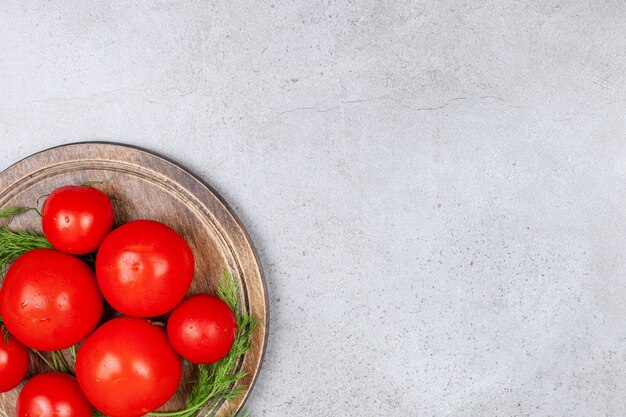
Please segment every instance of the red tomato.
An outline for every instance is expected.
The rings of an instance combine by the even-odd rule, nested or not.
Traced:
[[[29,365],[29,354],[25,346],[18,341],[13,337],[9,335],[7,344],[5,342],[6,330],[0,327],[0,392],[6,392],[13,389],[22,382],[26,375]]]
[[[93,271],[82,261],[72,256],[49,249],[37,249],[24,253],[10,266],[0,291],[0,313],[9,332],[24,344],[33,349],[48,351],[67,348],[77,343],[87,336],[97,326],[102,313],[103,303]]]
[[[181,360],[169,343],[165,332],[162,328],[151,324],[146,319],[123,317],[114,319],[104,324],[85,340],[79,349],[76,362],[76,372],[78,381],[84,393],[97,409],[111,417],[136,417],[155,410],[169,400],[178,388],[182,373]]]
[[[172,313],[168,321],[167,327],[168,337],[175,350],[186,359],[193,363],[200,364],[206,364],[215,362],[227,355],[231,348],[237,331],[237,324],[234,314],[225,302],[215,296],[202,294],[193,296],[182,302]]]
[[[138,220],[127,223],[116,229],[105,238],[97,254],[96,263],[96,272],[99,286],[104,296],[113,308],[126,315],[141,317],[152,317],[161,315],[170,311],[184,298],[190,287],[193,278],[194,266],[193,254],[186,241],[174,231],[162,223],[148,220]]]
[[[64,186],[55,190],[47,197],[42,210],[42,225],[45,236],[48,240],[57,250],[71,254],[84,254],[95,251],[113,226],[114,216],[112,204],[105,193],[95,188],[88,186]]]
[[[16,417],[92,417],[93,413],[93,408],[81,391],[76,379],[68,374],[62,373],[49,372],[37,375],[28,381],[23,388],[18,398],[16,412]]]

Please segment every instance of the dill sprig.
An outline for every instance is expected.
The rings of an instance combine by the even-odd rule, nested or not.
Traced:
[[[30,232],[22,231],[12,231],[6,228],[0,228],[0,272],[4,272],[8,265],[24,253],[30,250],[42,248],[50,248],[52,247],[45,237]]]
[[[33,207],[26,207],[6,206],[8,207],[1,208],[0,211],[0,218],[11,218],[18,215],[31,211],[37,211],[37,209]]]
[[[247,375],[246,371],[236,370],[242,358],[251,347],[251,340],[258,321],[247,312],[240,313],[239,291],[237,283],[229,271],[224,271],[224,277],[217,284],[217,294],[234,312],[238,326],[237,334],[230,351],[225,358],[213,364],[207,365],[197,365],[197,380],[186,402],[186,406],[184,410],[169,412],[154,412],[149,415],[160,417],[194,417],[201,410],[209,417],[215,416],[223,402],[229,400],[241,397],[244,393],[245,385],[238,382]]]

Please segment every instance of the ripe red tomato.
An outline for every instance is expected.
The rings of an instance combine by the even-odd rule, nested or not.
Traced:
[[[42,210],[42,225],[45,236],[48,240],[57,250],[71,254],[84,254],[95,251],[113,226],[114,218],[113,207],[107,195],[103,192],[90,186],[64,186],[55,190],[47,197]]]
[[[63,373],[50,372],[37,375],[28,381],[23,388],[18,398],[16,412],[16,417],[92,417],[93,413],[93,408],[81,391],[79,386],[75,378],[67,374]]]
[[[97,254],[96,263],[96,272],[99,286],[104,296],[113,308],[126,315],[141,317],[152,317],[161,315],[170,311],[184,298],[190,287],[193,278],[194,260],[192,251],[183,238],[164,224],[149,220],[137,220],[125,224],[111,232],[104,240]]]
[[[26,375],[29,365],[29,354],[25,346],[18,341],[13,337],[9,335],[7,344],[5,341],[7,331],[0,326],[0,393],[10,391],[22,382]]]
[[[123,317],[114,319],[104,324],[85,340],[79,349],[76,362],[76,372],[78,381],[84,393],[96,408],[111,417],[136,417],[155,410],[169,400],[178,388],[182,373],[181,360],[169,343],[165,332],[161,327],[151,324],[146,319]]]
[[[102,313],[103,303],[93,271],[83,262],[75,257],[49,249],[37,249],[24,253],[10,266],[0,291],[0,314],[9,332],[25,345],[33,349],[48,351],[67,348],[77,343],[87,336],[97,325]]]
[[[233,313],[226,303],[217,297],[210,295],[201,294],[192,296],[175,308],[168,321],[167,327],[168,337],[175,350],[186,359],[193,363],[200,364],[206,364],[215,362],[227,355],[231,348],[237,331],[237,323]]]

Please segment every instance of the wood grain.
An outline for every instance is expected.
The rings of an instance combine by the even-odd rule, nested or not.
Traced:
[[[181,167],[155,154],[136,148],[112,143],[88,142],[55,147],[33,155],[19,162],[0,173],[0,206],[35,206],[38,200],[60,186],[91,181],[103,181],[98,187],[111,196],[115,208],[116,224],[139,218],[161,221],[180,233],[190,245],[195,255],[195,276],[190,293],[213,292],[215,284],[225,268],[229,269],[240,283],[241,306],[261,321],[253,337],[253,346],[239,366],[250,374],[243,381],[248,387],[243,398],[223,404],[217,416],[224,417],[241,408],[250,391],[260,368],[266,340],[268,317],[267,295],[262,270],[251,241],[242,225],[216,192]],[[15,230],[31,230],[41,233],[40,217],[32,212],[1,224]],[[15,403],[21,386],[0,396],[0,417],[11,417],[15,415]],[[162,410],[180,409],[187,394],[183,383],[178,393]],[[47,369],[32,354],[31,374]],[[192,379],[193,375],[185,374],[184,380]]]

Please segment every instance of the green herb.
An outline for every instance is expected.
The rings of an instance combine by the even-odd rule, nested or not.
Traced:
[[[41,248],[50,248],[52,247],[45,237],[29,232],[22,231],[16,232],[10,230],[6,228],[0,228],[0,272],[4,272],[8,265],[24,253],[30,250]]]
[[[186,403],[186,409],[172,412],[154,412],[149,415],[163,417],[193,417],[201,410],[205,411],[207,416],[215,416],[221,405],[224,401],[241,397],[244,393],[245,386],[238,381],[247,375],[247,371],[236,371],[240,361],[251,346],[252,335],[257,325],[258,321],[247,313],[240,313],[239,295],[237,283],[230,272],[224,270],[224,277],[217,285],[217,295],[227,303],[236,316],[238,327],[238,331],[232,347],[227,356],[218,362],[210,365],[197,365],[198,378]]]
[[[74,374],[68,361],[65,355],[64,351],[60,350],[59,351],[55,351],[51,352],[52,356],[57,358],[57,360],[60,366],[61,371],[70,374]]]
[[[227,270],[224,270],[224,275],[223,279],[218,282],[217,289],[217,296],[227,304],[231,309],[237,318],[240,319],[240,313],[239,292],[238,285],[231,272]]]
[[[0,210],[0,218],[11,218],[30,211],[37,211],[37,209],[33,207],[22,207],[8,206],[1,209]]]
[[[51,370],[55,372],[59,372],[57,366],[49,361],[43,353],[37,350],[31,349],[31,351],[39,357]]]
[[[61,372],[70,374],[74,375],[71,367],[63,351],[58,351],[42,352],[37,350],[31,349],[31,351],[37,355],[53,372]],[[72,354],[72,346],[69,353]]]

